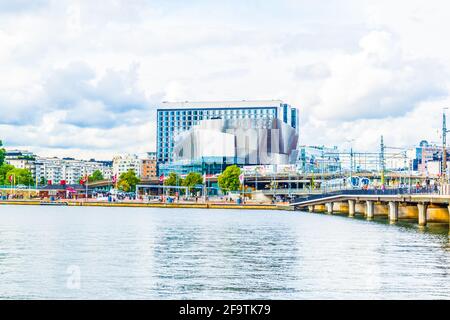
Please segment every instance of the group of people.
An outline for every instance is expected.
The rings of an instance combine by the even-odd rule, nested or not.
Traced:
[[[25,196],[22,194],[11,194],[7,193],[6,195],[1,195],[1,198],[5,200],[21,200],[25,199]]]
[[[435,193],[439,192],[439,184],[434,181],[426,180],[422,183],[418,182],[415,184],[410,184],[412,185],[401,183],[395,187],[393,188],[412,192],[422,192]],[[381,185],[373,185],[373,189],[376,190],[384,191],[388,188],[383,184]],[[361,190],[369,190],[369,185],[363,185]]]

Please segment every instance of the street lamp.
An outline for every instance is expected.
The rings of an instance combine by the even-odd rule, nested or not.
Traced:
[[[352,145],[355,140],[356,139],[346,139],[346,140],[350,145],[350,184],[352,187],[352,183],[353,167],[353,149]]]
[[[442,129],[442,142],[443,146],[442,153],[442,172],[441,176],[443,185],[446,181],[447,161],[446,145],[447,135],[450,131],[450,130],[447,130],[446,121],[446,110],[448,110],[448,106],[443,108]]]

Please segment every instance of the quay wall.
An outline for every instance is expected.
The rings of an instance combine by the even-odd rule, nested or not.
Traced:
[[[143,203],[121,202],[84,202],[74,201],[52,202],[37,201],[0,201],[0,205],[40,205],[63,206],[78,206],[101,207],[121,207],[144,208],[181,208],[204,209],[235,209],[258,210],[292,210],[289,206],[266,205],[252,204],[236,205],[238,204],[223,204],[215,203],[217,204],[210,203],[206,204],[186,203],[176,203],[172,204],[156,203]]]
[[[444,208],[436,206],[429,206],[427,212],[427,221],[431,222],[448,223],[449,221],[449,213],[447,208]]]

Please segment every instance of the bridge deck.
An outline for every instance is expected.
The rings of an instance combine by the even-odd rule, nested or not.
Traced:
[[[306,199],[302,201],[294,202],[288,205],[295,207],[305,207],[311,205],[316,205],[325,204],[329,202],[336,202],[352,200],[359,201],[367,201],[388,202],[395,201],[393,202],[412,203],[444,204],[449,205],[450,203],[450,195],[426,194],[354,194],[348,193],[350,194],[342,193],[344,194],[330,195],[325,195],[322,197],[315,197],[311,199]]]

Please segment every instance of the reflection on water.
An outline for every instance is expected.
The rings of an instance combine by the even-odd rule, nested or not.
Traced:
[[[295,212],[220,210],[42,207],[4,207],[0,208],[0,298],[98,298],[122,299],[126,298],[159,299],[189,298],[194,299],[256,299],[260,298],[281,299],[379,299],[398,298],[450,299],[450,247],[447,225],[433,225],[421,230],[416,225],[402,222],[394,226],[380,220],[370,222],[360,219]]]

